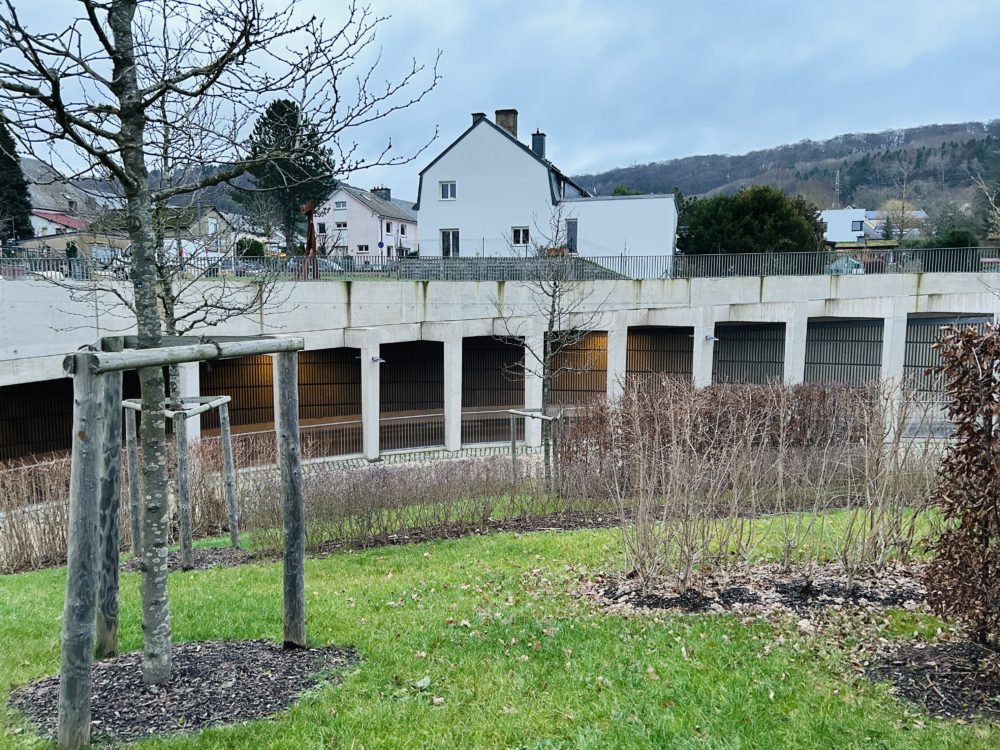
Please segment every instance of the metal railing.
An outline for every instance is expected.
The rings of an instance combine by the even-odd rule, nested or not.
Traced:
[[[249,281],[303,281],[306,276],[319,281],[353,280],[490,281],[677,279],[735,277],[850,275],[913,273],[967,273],[1000,272],[1000,247],[855,249],[808,252],[583,257],[575,255],[512,257],[474,257],[360,258],[349,256],[319,258],[314,268],[306,269],[303,258],[174,258],[174,271],[180,277],[214,279],[233,277]],[[82,281],[128,279],[129,265],[122,260],[103,262],[82,258],[18,257],[0,259],[0,278],[5,280]]]
[[[429,413],[429,414],[383,417],[379,421],[379,451],[394,451],[411,449],[444,447],[445,443],[444,413]]]
[[[463,414],[461,428],[461,441],[463,446],[468,445],[498,443],[510,443],[512,439],[511,432],[511,423],[514,422],[514,434],[513,439],[520,442],[524,440],[525,421],[523,417],[516,417],[512,420],[510,412],[506,410],[500,411],[474,412]]]

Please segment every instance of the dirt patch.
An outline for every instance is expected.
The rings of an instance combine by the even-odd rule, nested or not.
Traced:
[[[194,548],[194,565],[193,570],[204,570],[219,567],[228,567],[247,564],[271,555],[249,550],[223,547],[219,548]],[[173,551],[168,553],[168,564],[170,572],[181,571],[180,551]],[[137,557],[121,564],[121,570],[127,572],[140,572],[140,561]]]
[[[907,644],[881,654],[868,669],[866,674],[871,680],[891,682],[895,694],[907,700],[921,705],[933,716],[952,718],[986,718],[1000,721],[1000,654],[973,643],[965,641],[939,644]]]
[[[600,605],[617,610],[677,610],[687,612],[717,611],[730,612],[782,610],[799,612],[821,607],[859,607],[877,609],[888,607],[918,608],[926,595],[917,571],[913,567],[900,566],[875,574],[856,577],[849,588],[847,576],[836,566],[816,567],[808,579],[798,572],[785,570],[775,565],[761,565],[735,569],[705,580],[699,589],[682,589],[673,581],[665,581],[643,590],[636,581],[627,577],[598,577],[584,582],[580,593]]]
[[[151,735],[199,730],[205,727],[241,723],[264,718],[288,708],[301,693],[323,682],[334,680],[345,669],[359,660],[354,648],[287,649],[268,641],[256,640],[240,642],[208,642],[177,645],[173,652],[173,677],[167,685],[156,687],[143,685],[140,669],[142,656],[139,651],[97,663],[93,666],[92,737],[96,739],[131,741]],[[11,705],[26,714],[45,736],[55,736],[57,720],[58,677],[51,677],[12,692]]]

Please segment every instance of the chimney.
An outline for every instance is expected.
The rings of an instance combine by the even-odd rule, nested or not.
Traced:
[[[486,118],[486,114],[482,112],[473,112],[472,115],[472,124],[474,125],[480,121]]]
[[[532,134],[532,143],[531,147],[533,152],[540,158],[544,159],[546,155],[546,134],[541,132],[540,130],[536,130],[536,132]]]
[[[391,201],[391,189],[387,187],[383,186],[381,187],[376,187],[372,188],[370,192],[378,198],[385,201]]]
[[[500,109],[495,111],[495,121],[497,125],[508,132],[512,137],[517,138],[517,121],[518,113],[516,109]]]

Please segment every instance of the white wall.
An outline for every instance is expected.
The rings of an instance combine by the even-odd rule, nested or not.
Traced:
[[[473,129],[436,163],[423,173],[419,210],[421,233],[420,256],[441,256],[440,229],[460,229],[461,257],[510,254],[510,228],[527,226],[536,238],[541,230],[547,232],[553,211],[547,168],[530,154],[514,145],[487,123],[483,122]],[[456,200],[440,200],[440,181],[455,181]]]
[[[789,277],[746,277],[592,282],[585,287],[584,311],[600,312],[602,325],[613,325],[619,312],[630,316],[628,325],[700,325],[699,321],[788,321],[797,316],[863,318],[898,316],[898,312],[937,314],[987,314],[1000,312],[1000,301],[992,291],[995,274],[925,274]],[[497,300],[529,333],[538,323],[532,285],[515,282],[324,281],[320,282],[283,282],[273,298],[283,300],[280,311],[231,320],[222,326],[196,333],[245,336],[262,334],[303,336],[307,350],[359,345],[349,342],[373,333],[381,343],[415,340],[441,340],[441,330],[459,328],[466,337],[504,333],[497,320]],[[61,377],[63,356],[102,336],[133,332],[125,318],[101,314],[96,321],[94,304],[74,299],[68,289],[45,282],[0,280],[0,305],[8,314],[0,317],[0,386]],[[246,285],[247,294],[256,293],[252,284]],[[98,310],[112,300],[110,292]],[[117,287],[127,294],[127,283]]]
[[[578,223],[578,250],[581,255],[668,255],[673,253],[677,222],[677,214],[672,195],[569,199],[562,201],[559,208],[553,207],[548,168],[528,153],[513,144],[485,121],[474,128],[436,163],[424,172],[420,198],[421,256],[438,256],[442,255],[440,237],[441,229],[459,229],[462,257],[510,255],[515,249],[511,247],[513,227],[528,227],[532,243],[542,245],[556,237],[565,242],[565,224],[557,230],[552,225],[555,218],[576,218]],[[455,181],[456,199],[442,201],[440,187],[442,181]]]
[[[612,256],[621,255],[640,256],[673,254],[677,223],[677,214],[673,195],[604,197],[563,200],[563,218],[577,218],[579,238],[578,253],[583,256]]]
[[[827,228],[825,236],[828,241],[835,242],[855,242],[859,236],[864,234],[863,228],[866,215],[866,209],[848,209],[833,209],[821,211],[820,216],[822,221],[826,222]],[[862,229],[852,230],[852,222],[862,222]]]

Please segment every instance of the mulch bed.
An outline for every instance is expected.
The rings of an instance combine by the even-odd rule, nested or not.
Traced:
[[[249,550],[222,547],[218,548],[194,548],[194,570],[204,570],[219,567],[228,567],[247,564],[266,556],[261,553]],[[169,571],[173,572],[181,570],[180,551],[170,551],[168,555],[168,561]],[[140,572],[140,561],[137,557],[121,564],[121,570],[127,572]]]
[[[852,587],[848,588],[846,575],[835,566],[817,567],[808,583],[799,573],[785,571],[776,565],[759,565],[732,570],[717,578],[708,578],[699,589],[682,590],[672,581],[665,581],[643,591],[638,582],[628,577],[597,577],[584,582],[580,593],[600,605],[616,611],[629,610],[677,610],[687,612],[735,612],[780,610],[801,612],[821,607],[858,607],[874,609],[897,606],[915,610],[925,598],[925,592],[914,569],[902,566],[874,575],[856,577]]]
[[[173,677],[167,685],[155,687],[144,685],[141,678],[141,651],[94,663],[93,669],[92,738],[130,742],[151,735],[197,730],[210,726],[235,724],[264,718],[288,708],[301,693],[323,682],[335,680],[342,671],[360,660],[353,648],[287,649],[268,641],[255,640],[239,642],[208,642],[177,645],[173,651]],[[13,691],[11,705],[25,713],[45,735],[54,736],[56,730],[59,677],[51,677]]]
[[[890,682],[896,695],[923,706],[929,714],[940,717],[965,719],[976,718],[1000,719],[1000,654],[973,643],[965,641],[933,644],[907,644],[881,654],[866,671],[866,675],[873,680]]]

